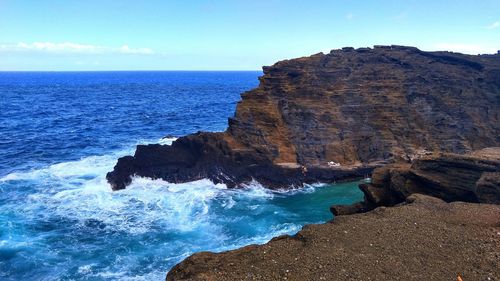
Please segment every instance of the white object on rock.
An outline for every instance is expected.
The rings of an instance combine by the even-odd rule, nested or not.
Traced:
[[[334,162],[335,161],[330,161],[327,163],[329,167],[339,167],[341,166],[340,163]]]

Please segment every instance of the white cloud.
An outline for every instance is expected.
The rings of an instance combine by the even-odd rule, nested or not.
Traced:
[[[348,20],[352,20],[354,16],[354,14],[350,13],[349,12],[346,16],[347,21]]]
[[[485,28],[490,29],[494,29],[500,27],[500,21],[495,21],[497,22],[494,22],[491,24],[485,27]]]
[[[124,45],[119,48],[119,52],[126,54],[154,54],[154,52],[152,49],[146,48],[131,48],[127,45]]]
[[[458,52],[468,54],[493,54],[500,50],[500,43],[495,45],[470,44],[454,43],[438,43],[428,48],[429,50],[440,51],[447,51]]]
[[[8,44],[0,45],[0,51],[12,51],[16,52],[25,51],[31,51],[44,52],[58,54],[72,53],[83,54],[137,54],[150,55],[155,53],[151,48],[130,48],[127,44],[120,47],[113,47],[96,45],[67,42],[60,43],[46,42],[36,42],[30,43],[20,42],[16,44]]]

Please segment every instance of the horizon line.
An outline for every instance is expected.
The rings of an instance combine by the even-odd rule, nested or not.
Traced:
[[[210,70],[195,70],[197,69],[189,70],[177,70],[173,69],[169,70],[167,69],[165,70],[0,70],[0,74],[2,72],[218,72],[258,72],[258,71],[262,72],[262,69],[254,70],[248,69],[250,70],[216,70],[218,69]]]

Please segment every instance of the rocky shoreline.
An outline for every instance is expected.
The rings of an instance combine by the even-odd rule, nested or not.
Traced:
[[[374,170],[371,183],[360,184],[360,188],[365,196],[365,201],[349,206],[332,206],[331,210],[334,215],[344,215],[365,212],[381,206],[393,206],[405,202],[406,198],[412,194],[418,193],[436,197],[448,202],[459,201],[475,203],[481,203],[500,204],[500,147],[491,147],[463,155],[448,153],[437,153],[423,156],[416,159],[411,163],[397,164],[390,164]]]
[[[475,56],[444,52],[425,52],[412,47],[398,46],[375,46],[375,48],[346,48],[308,57],[282,61],[263,69],[259,87],[243,94],[225,132],[215,133],[201,132],[176,139],[171,146],[155,144],[138,146],[134,155],[121,158],[106,178],[114,190],[125,189],[135,175],[177,183],[207,178],[216,183],[223,183],[232,188],[255,179],[268,188],[287,188],[313,182],[331,182],[360,178],[372,174],[372,182],[359,185],[366,198],[355,205],[330,207],[335,219],[329,223],[305,226],[297,235],[277,237],[264,245],[254,245],[223,253],[197,253],[174,267],[167,275],[167,280],[454,280],[459,273],[467,280],[495,280],[499,279],[498,262],[500,258],[500,206],[500,182],[500,54]]]
[[[407,198],[408,204],[389,208],[381,207],[367,213],[336,217],[332,222],[306,226],[294,236],[284,236],[278,237],[263,245],[250,245],[237,250],[220,253],[203,252],[192,255],[176,266],[168,273],[166,280],[329,280],[456,280],[459,273],[464,280],[496,280],[500,277],[498,269],[498,262],[500,255],[500,205],[480,204],[459,202],[447,203],[439,199],[422,195],[413,195]]]
[[[229,119],[227,131],[218,133],[202,132],[179,138],[171,146],[163,145],[138,146],[135,155],[120,158],[114,169],[106,177],[114,190],[123,189],[130,183],[134,175],[180,183],[204,178],[233,187],[255,179],[269,188],[285,188],[318,181],[329,182],[359,178],[370,173],[375,168],[393,162],[407,162],[422,152],[448,152],[461,154],[486,147],[499,146],[500,116],[499,96],[500,72],[500,54],[475,56],[444,52],[425,52],[412,47],[398,46],[377,46],[373,48],[345,48],[328,53],[278,62],[272,66],[263,68],[264,75],[259,78],[260,84],[257,88],[242,94],[233,117]]]
[[[324,224],[306,226],[295,235],[278,237],[263,245],[252,245],[232,251],[220,253],[203,252],[191,256],[173,268],[167,275],[167,280],[455,280],[458,273],[466,280],[497,280],[500,276],[498,265],[500,257],[500,168],[500,147],[493,147],[463,155],[444,153],[426,155],[414,160],[411,165],[390,165],[374,170],[371,184],[359,184],[365,195],[365,201],[347,206],[332,206],[331,210],[335,217],[332,221]]]
[[[217,136],[225,133],[200,133],[180,138],[173,142],[172,146],[155,144],[138,146],[134,156],[126,156],[119,159],[113,171],[106,175],[114,190],[124,189],[132,181],[132,175],[157,179],[159,178],[172,183],[179,183],[203,179],[209,179],[215,183],[224,183],[230,188],[236,187],[240,184],[256,180],[268,188],[283,188],[298,187],[305,183],[330,182],[340,182],[367,177],[375,168],[384,165],[380,163],[371,163],[363,165],[348,167],[336,167],[306,166],[295,163],[275,164],[263,158],[258,154],[236,152],[219,140]],[[236,153],[237,157],[231,154]]]

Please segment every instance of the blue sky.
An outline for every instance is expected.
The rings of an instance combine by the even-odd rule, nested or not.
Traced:
[[[362,0],[322,1],[265,0],[231,1],[188,0],[180,1],[124,1],[114,0],[56,1],[0,0],[0,70],[255,70],[283,59],[304,56],[346,46],[361,47],[379,44],[396,44],[416,46],[424,50],[448,50],[469,53],[492,53],[500,49],[500,0],[459,1],[435,0],[378,1]]]

